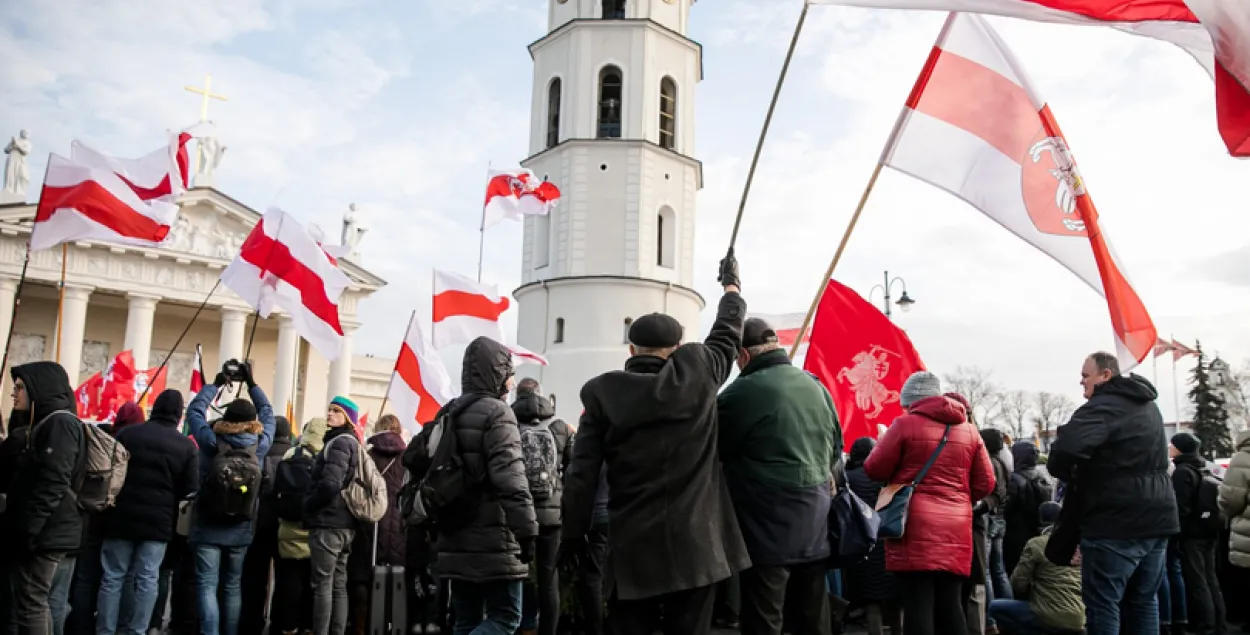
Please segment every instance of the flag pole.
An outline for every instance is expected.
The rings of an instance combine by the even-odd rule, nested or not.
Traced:
[[[1177,357],[1174,351],[1173,356],[1173,374],[1174,399],[1175,417],[1178,433],[1180,430],[1181,419],[1180,412],[1180,398],[1178,378],[1177,367]],[[1175,342],[1174,337],[1170,334],[1171,341]]]
[[[19,309],[21,304],[21,295],[26,277],[31,253],[29,236],[28,237],[22,269],[18,279],[14,296],[14,303],[10,319],[8,332],[6,339],[3,355],[0,359],[0,372],[7,370],[7,360],[8,358]]]
[[[485,215],[485,205],[483,205],[479,226],[479,252],[477,272],[477,282],[481,283],[482,277],[484,257]],[[492,162],[488,160],[488,181],[491,173]]]
[[[762,151],[780,95],[783,86],[802,30],[809,10],[809,4],[805,0],[780,71],[754,152],[748,172],[731,234],[730,249],[734,247],[755,174]]]
[[[220,277],[199,306],[186,326],[162,361],[153,377],[159,377],[166,367],[169,360],[175,352],[201,313],[206,307],[209,301],[221,284]],[[137,403],[141,402],[150,389],[153,381],[149,381],[140,395],[135,401]],[[201,367],[201,375],[204,374]]]
[[[67,270],[68,250],[67,252],[68,243],[62,243],[61,272],[60,271],[58,306],[57,311],[57,334],[55,352],[55,362],[60,364],[63,333],[63,311],[65,295],[65,287]]]
[[[394,382],[395,375],[399,364],[399,357],[397,356],[396,361],[393,367],[392,374],[389,380],[387,389],[379,411],[379,418],[384,413],[389,397],[390,390]],[[401,351],[404,343],[406,343],[411,332],[411,327],[417,316],[415,308],[410,318],[410,321],[406,329],[404,337],[401,344]]]

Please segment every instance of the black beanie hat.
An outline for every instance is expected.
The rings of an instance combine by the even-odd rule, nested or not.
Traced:
[[[1182,432],[1173,436],[1170,441],[1171,445],[1183,454],[1195,454],[1201,449],[1201,441],[1193,434],[1186,432]]]
[[[678,346],[681,342],[683,331],[681,324],[673,317],[659,313],[652,313],[639,318],[632,323],[628,334],[630,343],[637,347],[652,348],[666,348]]]
[[[255,406],[249,401],[242,399],[235,399],[226,408],[222,416],[221,421],[229,423],[243,423],[257,421],[257,412]]]
[[[182,418],[184,407],[184,400],[181,391],[173,389],[168,389],[161,392],[154,401],[150,414],[150,419],[156,419],[177,422]]]
[[[1062,508],[1060,504],[1052,501],[1045,501],[1040,506],[1038,512],[1040,523],[1045,526],[1054,525],[1058,519]]]
[[[284,416],[278,415],[280,416],[275,416],[275,430],[274,439],[291,439],[291,425],[288,419]]]

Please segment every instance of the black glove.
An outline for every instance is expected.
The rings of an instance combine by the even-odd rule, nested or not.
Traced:
[[[250,362],[243,362],[240,367],[243,380],[249,389],[257,387],[252,374],[252,368]]]
[[[226,385],[229,381],[225,373],[219,372],[215,377],[213,384],[219,388]]]
[[[534,557],[536,539],[535,537],[519,538],[520,551],[519,560],[524,564],[528,564],[533,561]]]
[[[734,248],[730,247],[725,257],[720,262],[718,281],[723,287],[734,286],[740,287],[739,268],[734,252]]]

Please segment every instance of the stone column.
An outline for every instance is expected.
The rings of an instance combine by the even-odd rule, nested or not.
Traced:
[[[298,334],[292,319],[287,316],[283,315],[278,317],[279,325],[276,358],[276,367],[272,386],[264,386],[268,391],[274,411],[281,414],[286,412],[287,403],[293,399],[294,380],[297,363],[298,347]]]
[[[72,386],[76,387],[81,381],[80,375],[82,351],[89,298],[94,288],[75,286],[67,284],[64,290],[64,298],[61,321],[59,329],[60,351],[60,364],[65,370]],[[55,346],[52,353],[55,355]]]
[[[16,297],[17,285],[17,278],[0,278],[0,356],[4,356],[6,342],[8,341],[10,325],[12,320]]]
[[[129,306],[123,350],[131,350],[136,370],[146,370],[160,363],[158,359],[154,364],[150,358],[154,315],[159,296],[148,295],[139,293],[127,293]]]
[[[342,323],[344,333],[340,355],[337,359],[330,363],[328,382],[328,392],[331,399],[336,396],[350,396],[352,359],[353,355],[353,340],[354,332],[360,324]]]
[[[206,381],[211,381],[212,377],[216,375],[225,361],[232,359],[238,359],[243,362],[245,327],[249,312],[245,310],[231,307],[222,307],[220,311],[221,317],[221,332],[217,363],[215,367],[205,369]]]

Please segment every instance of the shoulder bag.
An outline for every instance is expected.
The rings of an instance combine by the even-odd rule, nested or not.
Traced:
[[[909,505],[915,490],[930,470],[948,441],[951,426],[947,425],[939,444],[921,470],[909,484],[889,484],[882,488],[877,501],[876,508],[879,518],[877,538],[903,538],[907,522]]]

